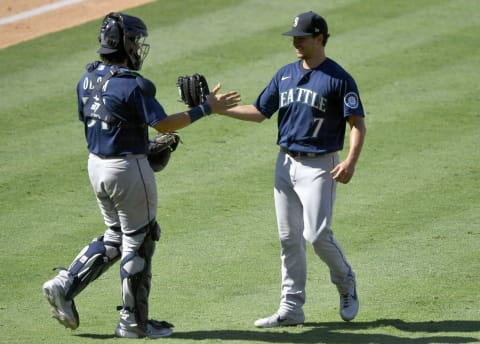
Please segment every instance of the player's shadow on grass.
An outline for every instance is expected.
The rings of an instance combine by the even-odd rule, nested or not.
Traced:
[[[381,319],[373,322],[353,322],[349,323],[341,322],[307,323],[302,327],[303,331],[299,332],[299,327],[291,328],[285,328],[246,330],[221,330],[181,332],[174,331],[172,338],[180,338],[194,340],[217,339],[222,340],[242,340],[256,342],[279,343],[336,343],[341,344],[360,343],[385,344],[383,343],[396,344],[465,343],[479,343],[480,338],[450,335],[432,335],[437,332],[458,333],[480,332],[480,321],[463,321],[459,320],[422,322],[407,322],[397,319]],[[406,332],[405,335],[378,334],[378,329],[383,327],[393,327],[401,331]],[[376,333],[364,333],[370,329],[374,329]],[[415,338],[410,338],[411,333],[415,333]],[[418,333],[426,333],[420,337]]]

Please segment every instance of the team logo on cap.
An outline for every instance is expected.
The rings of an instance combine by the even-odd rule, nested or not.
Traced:
[[[359,99],[358,95],[354,92],[350,92],[346,94],[344,98],[344,102],[346,106],[352,109],[354,109],[358,108],[359,104]]]
[[[294,19],[293,26],[293,27],[297,27],[299,19],[299,17],[297,17]]]

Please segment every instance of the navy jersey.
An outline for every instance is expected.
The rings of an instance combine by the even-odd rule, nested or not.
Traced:
[[[87,70],[78,83],[77,88],[79,120],[85,122],[85,135],[89,152],[97,155],[112,156],[131,154],[146,154],[148,149],[148,126],[153,126],[167,116],[163,108],[155,98],[155,89],[152,83],[132,71],[119,67],[119,73],[106,81],[101,90],[101,97],[95,97],[95,103],[89,98],[94,93],[95,81],[91,80],[94,75],[99,83],[109,73],[111,66],[100,63],[93,63],[92,73]],[[114,116],[118,123],[112,124],[93,117],[101,100],[108,112]],[[92,105],[86,107],[87,103]]]
[[[268,85],[262,92],[253,105],[263,114],[269,118],[278,110],[278,145],[292,151],[314,153],[325,153],[343,150],[346,122],[346,118],[351,115],[365,116],[355,81],[342,67],[332,60],[327,58],[324,62],[314,69],[308,70],[303,67],[302,60],[286,65],[279,70]]]

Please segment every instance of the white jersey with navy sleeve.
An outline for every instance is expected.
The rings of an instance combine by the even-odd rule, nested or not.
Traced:
[[[357,115],[364,116],[364,112],[355,81],[342,67],[332,60],[328,58],[317,67],[310,70],[303,68],[301,60],[284,66],[278,71],[269,84],[258,97],[254,105],[260,112],[269,118],[278,110],[278,145],[291,151],[322,154],[342,150],[344,142],[346,118],[351,115]]]

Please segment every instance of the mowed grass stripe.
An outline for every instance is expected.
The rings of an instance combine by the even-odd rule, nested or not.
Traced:
[[[266,3],[240,4],[232,7],[227,2],[217,10],[204,14],[200,11],[196,13],[188,12],[186,16],[177,17],[177,21],[157,28],[151,23],[150,36],[152,47],[151,55],[148,59],[152,69],[156,65],[171,61],[177,61],[189,54],[195,54],[196,51],[209,50],[211,45],[234,40],[238,37],[248,36],[270,25],[278,25],[278,17],[273,20],[265,10]],[[32,98],[44,98],[44,91],[47,86],[50,94],[65,91],[65,85],[74,85],[78,78],[78,70],[72,68],[72,65],[82,65],[91,59],[96,58],[94,50],[98,46],[90,39],[90,48],[70,50],[65,50],[65,46],[69,41],[61,40],[62,46],[54,42],[52,46],[42,48],[51,50],[51,54],[41,68],[37,65],[27,65],[17,66],[17,71],[11,66],[4,75],[9,78],[8,83],[0,83],[0,91],[5,95],[5,99],[11,99],[12,103],[8,102],[0,104],[0,111],[16,113],[15,109],[8,108],[16,103],[18,89],[30,89],[29,94],[22,94],[22,102],[27,102]],[[285,8],[292,7],[286,1],[277,3],[279,13],[283,14],[283,21],[290,24],[292,14],[284,12]],[[248,18],[252,7],[258,7],[254,20],[243,20],[239,18]],[[226,36],[224,27],[235,25],[234,29]],[[147,21],[151,14],[144,21],[155,23],[155,20]],[[298,2],[300,8],[302,3],[306,5],[306,1]],[[86,26],[90,29],[94,23],[90,23]],[[57,35],[65,38],[65,32]],[[68,30],[69,34],[75,33],[75,30]],[[15,77],[10,77],[9,73],[14,73]],[[177,64],[177,68],[182,64]]]
[[[477,28],[468,21],[458,21],[458,28],[449,28],[448,34],[442,35],[435,33],[431,34],[424,31],[415,33],[415,40],[403,38],[404,44],[395,37],[385,36],[390,33],[389,29],[394,21],[399,28],[403,28],[402,20],[390,19],[376,24],[374,30],[376,35],[369,35],[368,40],[378,42],[378,47],[365,51],[365,49],[351,49],[350,40],[346,41],[341,35],[334,37],[328,47],[329,55],[336,59],[343,65],[353,70],[352,74],[356,75],[362,90],[362,94],[366,94],[374,87],[379,87],[397,80],[409,77],[408,71],[412,75],[438,67],[437,65],[451,63],[446,57],[463,56],[462,52],[455,51],[447,52],[445,46],[459,34],[467,33],[473,35]],[[238,82],[240,86],[246,88],[246,95],[251,97],[256,95],[280,65],[293,60],[293,50],[285,37],[278,36],[281,29],[276,28],[260,33],[259,40],[265,39],[271,36],[267,51],[275,50],[267,54],[261,45],[252,43],[254,38],[249,37],[226,46],[220,45],[215,47],[215,51],[228,51],[227,57],[234,56],[236,52],[240,53],[244,46],[253,46],[259,50],[252,49],[243,58],[248,64],[235,65],[223,72],[217,68],[225,58],[221,55],[213,59],[215,67],[209,67],[205,69],[214,71],[230,84],[239,75],[243,76]],[[442,17],[449,9],[439,6],[429,10],[429,18]],[[405,17],[404,21],[412,20],[425,26],[435,26],[439,24],[435,22],[429,23],[423,18],[424,14],[415,15],[413,20]],[[338,46],[350,50],[363,53],[345,57],[342,51],[338,51]],[[192,58],[187,64],[187,69],[193,70],[199,65]],[[260,66],[261,74],[249,72],[256,66]],[[396,47],[385,47],[384,42],[396,42]],[[167,73],[173,69],[174,63],[165,65]],[[202,58],[210,53],[206,51],[198,55]],[[406,67],[395,69],[391,67],[397,64]],[[472,46],[465,46],[465,53],[470,50]],[[468,10],[464,9],[463,15],[467,14]],[[402,71],[395,75],[395,70]],[[344,33],[349,37],[350,31]],[[175,73],[171,73],[172,79]]]
[[[69,52],[70,58],[63,62],[57,63],[56,59],[65,55],[57,53],[58,57],[52,56],[50,63],[40,69],[36,66],[16,71],[15,78],[11,78],[8,83],[2,83],[2,94],[6,95],[5,99],[16,99],[15,94],[17,90],[28,88],[32,90],[27,94],[23,94],[23,102],[32,97],[44,97],[43,86],[48,85],[50,91],[53,95],[58,91],[65,90],[65,83],[60,82],[59,76],[67,80],[71,77],[74,81],[79,77],[75,71],[69,73],[66,71],[72,71],[71,64],[76,60],[86,61],[91,52],[82,52],[83,59],[77,59],[78,54]],[[442,17],[447,13],[451,15],[452,9],[456,9],[457,16],[468,14],[467,7],[468,3],[459,3],[455,2],[448,6],[439,6],[427,9],[424,14],[420,11],[415,12],[418,19],[416,21],[411,18],[404,17],[385,22],[367,28],[367,35],[363,30],[358,30],[362,34],[356,39],[355,35],[343,46],[348,46],[350,51],[359,51],[365,40],[374,40],[382,43],[376,47],[375,52],[377,53],[394,48],[400,43],[399,38],[410,44],[416,40],[406,35],[401,35],[393,37],[378,38],[378,34],[382,32],[387,35],[391,35],[392,27],[398,27],[398,31],[405,29],[403,22],[416,22],[418,27],[408,27],[414,32],[421,32],[420,28],[424,28],[426,18],[433,19]],[[157,35],[167,32],[167,36],[160,40],[162,49],[158,53],[155,59],[149,57],[153,65],[160,64],[172,59],[178,59],[178,55],[168,58],[170,52],[178,52],[183,58],[185,53],[182,49],[186,49],[188,53],[195,54],[196,49],[190,45],[200,41],[198,49],[208,49],[210,44],[218,41],[214,33],[222,37],[223,33],[220,29],[222,26],[217,23],[207,16],[196,16],[199,23],[212,22],[216,25],[209,26],[212,31],[211,35],[207,35],[208,32],[201,32],[202,36],[196,39],[190,25],[195,24],[194,19],[186,24],[177,24],[181,27],[175,26],[163,27],[159,29],[152,29],[152,39],[156,40]],[[226,35],[230,41],[239,36],[244,36],[263,29],[266,25],[251,25],[249,21],[245,21],[246,25],[238,27],[237,33]],[[236,14],[228,8],[225,14],[216,12],[210,15],[220,17],[231,23]],[[178,44],[178,34],[183,32],[189,35],[189,44]],[[441,35],[442,29],[446,31],[445,25],[441,25],[440,19],[432,24],[439,28],[436,32]],[[469,25],[469,21],[458,20],[458,27]],[[177,37],[170,46],[168,42],[168,37]],[[0,108],[3,112],[3,107],[10,102],[3,102]],[[478,19],[471,19],[470,22],[478,24]],[[389,46],[388,42],[395,42],[395,47]],[[380,26],[388,26],[389,30],[385,30]],[[265,20],[259,20],[258,23],[269,22]],[[424,35],[414,35],[417,39]],[[52,74],[55,78],[56,82],[52,82]],[[369,29],[374,34],[368,35]],[[355,44],[361,45],[356,50]],[[208,40],[200,39],[208,36]],[[357,54],[351,57],[357,59]],[[345,54],[344,61],[349,55]],[[464,12],[457,10],[464,8]],[[279,25],[274,21],[272,25]],[[172,34],[168,35],[170,28]],[[39,87],[31,87],[36,84]],[[453,29],[449,26],[448,30]],[[154,46],[151,51],[154,52]]]
[[[52,159],[51,156],[50,151],[46,148],[48,147],[42,147],[42,143],[40,141],[40,144],[35,146],[36,152],[44,152],[42,153],[46,156],[42,157],[41,153],[40,155],[41,159],[37,160],[40,161],[42,166],[50,165],[52,164],[56,166],[55,161],[63,159],[63,156],[58,159]],[[245,141],[247,142],[251,142],[252,141],[250,140],[259,135],[254,131],[253,130],[249,132],[252,134],[247,137]],[[32,167],[31,163],[26,162],[25,167],[29,171],[36,171]],[[221,161],[225,161],[228,157],[220,155],[216,157],[216,159]],[[32,191],[32,185],[28,185],[28,182],[26,185],[31,190],[29,191],[35,193],[36,188],[34,186]],[[53,136],[49,133],[46,134],[48,135],[42,135],[40,130],[40,137],[47,137],[49,138]],[[70,154],[69,149],[65,149],[64,153],[66,157]],[[25,202],[25,207],[29,207],[30,206],[30,202]],[[212,174],[207,174],[210,175],[214,180],[215,173],[210,173]],[[15,168],[17,171],[22,169],[21,168],[19,169],[17,165]],[[21,143],[20,147],[24,146],[21,141],[16,144]],[[209,129],[207,125],[205,125],[205,130]],[[64,145],[60,144],[59,147],[65,147]],[[205,157],[206,158],[208,159],[208,151]],[[67,142],[62,142],[68,144],[68,140],[64,140]],[[38,179],[38,175],[34,172],[33,172],[37,177]],[[60,130],[58,130],[58,133],[63,132]],[[46,142],[46,145],[49,145],[49,142]],[[40,170],[45,171],[42,167]],[[35,199],[33,199],[32,202],[35,202]],[[23,143],[27,145],[27,142]],[[204,185],[208,185],[208,182]],[[193,153],[195,156],[195,151]],[[198,153],[198,149],[196,152]],[[40,187],[44,187],[46,186],[42,186]],[[49,186],[48,184],[47,189]]]
[[[370,58],[401,49],[405,50],[410,47],[420,46],[433,39],[459,31],[467,27],[480,25],[480,18],[470,15],[476,8],[475,2],[458,0],[445,2],[440,1],[427,2],[430,6],[403,13],[393,17],[377,17],[359,30],[349,30],[351,22],[345,21],[350,25],[343,31],[347,40],[343,41],[341,37],[336,38],[343,49],[341,55],[344,60],[352,60],[352,63],[361,63],[365,57]],[[360,15],[364,11],[366,16],[370,9],[366,6],[358,9]],[[411,2],[404,2],[416,7],[417,3]],[[366,50],[365,47],[372,47]]]
[[[76,82],[72,80],[71,87],[67,87],[61,83],[57,85],[62,88],[63,92],[61,95],[53,98],[49,97],[47,103],[45,98],[47,95],[43,94],[39,100],[33,103],[26,97],[22,98],[24,104],[21,111],[12,111],[11,117],[17,117],[16,125],[20,127],[27,133],[34,128],[40,137],[53,138],[62,139],[57,137],[63,134],[69,138],[71,130],[68,126],[71,121],[75,121],[76,115],[76,111],[74,91],[74,86]],[[38,142],[34,148],[29,145],[30,137],[19,135],[18,132],[8,131],[7,135],[2,136],[5,141],[5,160],[12,161],[11,156],[18,154],[20,151],[26,154],[25,150],[31,149],[33,154],[50,155],[50,151],[49,147],[43,147],[42,142]],[[172,84],[164,87],[169,90],[172,96],[176,96],[176,90],[173,83],[174,78],[172,74]],[[36,169],[32,164],[32,160],[24,164],[27,174]],[[21,165],[16,165],[4,171],[7,174],[14,170],[18,173],[23,169]],[[48,114],[40,116],[37,110],[43,106],[48,106],[52,109],[44,108]],[[47,133],[43,134],[36,129],[40,126],[48,126]],[[53,158],[50,156],[45,159],[37,159],[41,163],[50,162]],[[49,93],[56,94],[55,83],[49,89]],[[69,108],[69,113],[58,112],[58,108]],[[44,74],[40,73],[35,74],[42,80],[47,73],[45,69]],[[54,143],[60,147],[69,147],[58,141]],[[57,126],[60,118],[61,123],[68,123],[65,125]],[[53,143],[48,140],[44,145],[49,146]],[[33,89],[45,91],[41,86]],[[72,152],[78,152],[78,148],[72,148]],[[70,155],[69,149],[66,149],[65,154]],[[220,45],[215,49],[224,50]],[[174,100],[166,103],[172,103],[176,105]],[[167,66],[163,66],[167,70],[171,70]],[[42,84],[38,80],[33,83]],[[160,89],[159,98],[163,94]],[[57,101],[49,101],[52,99],[57,99]],[[77,131],[77,125],[73,128]],[[49,131],[55,131],[54,135]],[[28,93],[29,96],[35,93]],[[16,140],[11,140],[13,136]],[[79,76],[75,75],[72,79]],[[61,69],[59,65],[57,69]]]
[[[36,147],[37,149],[40,148],[39,151],[42,152],[42,151],[45,152],[45,153],[47,156],[49,151],[46,149],[42,149],[42,146],[38,146]],[[43,159],[41,161],[45,162],[47,160]],[[20,143],[20,144],[23,142],[19,141],[21,142],[17,142],[17,144]],[[24,145],[20,145],[18,146],[22,146]],[[26,141],[25,143],[27,143]],[[29,167],[31,167],[30,165]]]
[[[190,56],[195,56],[203,51],[209,50],[211,55],[221,51],[217,49],[210,50],[211,44],[217,45],[230,42],[246,36],[251,36],[264,30],[281,25],[281,32],[287,31],[291,24],[293,16],[298,13],[292,12],[292,6],[302,12],[312,8],[311,1],[297,1],[293,4],[287,1],[264,2],[253,0],[240,3],[236,6],[229,7],[200,15],[186,21],[182,20],[172,25],[164,26],[153,29],[151,33],[152,38],[162,43],[158,47],[162,54],[155,54],[157,63],[161,64]],[[320,10],[327,12],[332,9],[348,6],[352,1],[323,1]],[[178,38],[185,37],[188,44],[181,44],[185,42]]]
[[[70,187],[66,190],[56,187],[55,177],[59,176],[70,179],[74,186],[81,185],[85,182],[86,178],[74,179],[85,174],[83,154],[78,152],[84,149],[84,142],[79,130],[80,126],[75,123],[76,115],[72,115],[73,131],[71,127],[69,113],[61,122],[68,121],[66,124],[43,127],[35,131],[37,137],[35,146],[29,146],[29,136],[19,136],[16,141],[10,141],[5,148],[9,155],[7,161],[14,161],[14,156],[23,150],[25,157],[30,155],[31,159],[22,160],[21,164],[15,163],[9,169],[5,171],[12,183],[7,185],[10,192],[5,192],[4,195],[18,196],[23,195],[24,201],[21,206],[16,205],[13,209],[2,208],[11,214],[10,219],[15,219],[17,215],[24,215],[23,209],[30,209],[37,201],[45,204],[46,210],[57,202],[62,204],[62,200],[68,204],[68,200],[75,196],[70,193]],[[82,159],[82,168],[75,174],[69,178],[71,173],[69,168],[78,166],[77,158]],[[71,138],[78,139],[82,142],[81,149],[76,145],[70,150]],[[56,227],[53,223],[50,233],[64,230],[64,228]],[[36,128],[38,123],[26,120],[25,124]],[[48,178],[52,183],[39,182],[44,178]],[[40,108],[43,102],[36,104],[32,108]],[[45,238],[47,242],[52,235],[47,234]],[[78,130],[77,135],[69,135]],[[207,181],[202,185],[207,185],[211,181]],[[27,247],[31,242],[24,242]],[[61,113],[56,117],[65,115]],[[42,124],[48,124],[44,120]],[[31,147],[31,151],[25,147]],[[70,94],[68,89],[65,93]],[[206,174],[213,177],[213,174]],[[22,129],[31,129],[27,127]]]
[[[408,193],[415,189],[426,193],[425,187],[438,184],[438,180],[451,178],[456,181],[461,171],[473,170],[479,155],[476,145],[479,133],[478,126],[474,124],[478,119],[478,101],[473,100],[475,90],[464,88],[464,82],[469,76],[477,58],[472,56],[455,65],[449,65],[414,78],[407,79],[369,95],[373,99],[387,99],[380,105],[376,105],[369,121],[370,131],[367,140],[370,147],[362,158],[370,162],[365,165],[361,162],[360,174],[365,184],[373,183],[384,190],[376,196],[379,206],[387,199],[398,199],[402,193]],[[420,85],[436,85],[429,92],[417,93],[404,92],[403,90],[420,88]],[[362,198],[348,202],[359,202],[354,206],[364,210],[366,205],[362,205]],[[390,187],[392,183],[401,184],[400,190]],[[466,106],[462,107],[463,111],[458,110],[457,105],[467,102]],[[464,159],[464,152],[468,152],[472,159]],[[448,71],[452,69],[456,71],[455,77]],[[443,188],[443,182],[438,187]]]
[[[42,51],[46,51],[41,69],[37,63],[26,63],[17,65],[10,63],[2,63],[2,78],[6,81],[0,83],[0,91],[8,101],[0,103],[0,112],[5,114],[0,121],[7,121],[12,120],[20,114],[28,114],[33,117],[35,113],[27,105],[33,102],[43,103],[51,96],[60,95],[65,99],[71,98],[76,103],[75,92],[76,83],[85,64],[99,58],[95,52],[98,46],[95,40],[98,30],[98,20],[83,26],[51,35],[53,39],[45,46],[40,47]],[[152,48],[161,44],[157,37],[151,33],[152,55],[156,53],[168,56],[168,50],[156,51]],[[204,9],[189,15],[193,17],[201,16],[202,11],[206,11],[206,6],[196,6]],[[188,22],[189,16],[181,17],[174,16],[175,20]],[[83,40],[77,41],[78,31],[82,31]],[[7,53],[4,61],[15,59]],[[220,2],[216,2],[219,8],[228,5],[228,2],[222,2],[223,6],[220,6]],[[30,92],[18,92],[26,89]],[[44,37],[39,40],[43,41],[48,39]],[[47,116],[43,121],[50,121]],[[153,23],[151,31],[155,31]],[[21,48],[12,47],[13,50]],[[130,13],[136,14],[136,10]],[[35,46],[35,41],[31,44]],[[180,46],[185,46],[184,42]],[[153,56],[149,56],[150,61]],[[180,37],[176,36],[178,41]],[[0,62],[3,62],[1,56]]]
[[[78,73],[72,70],[71,66],[74,60],[81,60],[80,65],[88,60],[86,53],[81,52],[86,57],[83,59],[76,59],[76,54],[72,54],[69,59],[62,63],[56,63],[54,59],[46,68],[39,69],[36,65],[34,69],[25,68],[17,73],[15,78],[11,79],[8,83],[2,83],[2,85],[8,85],[2,93],[6,95],[5,99],[10,99],[12,102],[3,102],[0,107],[7,106],[4,110],[6,115],[1,119],[6,121],[15,116],[25,117],[34,116],[38,105],[28,106],[32,97],[38,99],[38,103],[45,102],[45,89],[48,85],[49,95],[61,94],[63,99],[75,99],[71,95],[74,86],[78,77]],[[160,39],[162,51],[155,55],[152,46],[152,54],[146,64],[148,68],[155,69],[158,63],[163,64],[163,59],[167,56],[169,51],[177,51],[183,47],[195,56],[196,49],[191,48],[190,44],[179,45],[176,38],[172,46]],[[227,49],[222,49],[213,35],[204,35],[209,37],[208,41],[202,39],[202,47],[207,54],[205,55],[211,55],[210,44],[215,41],[214,51],[230,51]],[[251,34],[255,30],[261,30],[266,25],[245,25],[238,28],[238,32],[243,36]],[[199,22],[208,22],[212,20],[202,16],[198,17]],[[162,69],[171,70],[177,70],[178,68],[160,68],[159,76],[162,76]],[[213,30],[222,34],[219,29],[220,25],[213,25]],[[14,104],[22,104],[22,108],[8,108]],[[173,32],[182,33],[181,28],[173,27]],[[43,116],[42,121],[55,120],[55,117],[51,118]],[[19,93],[18,89],[29,89],[28,93]],[[199,40],[194,40],[191,36],[188,42],[193,43]],[[178,67],[178,62],[174,56],[169,60],[174,60]],[[235,35],[228,35],[230,40],[235,39]],[[168,31],[168,28],[162,28],[158,31]],[[152,33],[152,39],[156,40],[155,33]],[[198,68],[202,63],[201,62],[193,66]],[[173,34],[168,37],[179,37]],[[220,64],[216,64],[216,68],[219,69]],[[229,7],[225,12],[231,12]],[[261,19],[258,23],[265,23]],[[187,56],[182,56],[188,60]],[[13,95],[8,93],[13,91]],[[231,71],[236,69],[229,68]],[[68,88],[66,85],[72,85]]]
[[[472,72],[480,61],[479,57],[475,55],[463,55],[463,56],[435,69],[417,67],[413,68],[417,73],[406,72],[404,77],[397,79],[393,79],[377,90],[366,93],[369,114],[368,123],[376,129],[380,129],[384,124],[390,127],[403,123],[410,122],[413,131],[404,132],[402,136],[389,138],[394,141],[409,139],[413,139],[423,131],[427,132],[440,129],[452,130],[459,129],[450,127],[451,123],[455,122],[464,124],[478,121],[478,108],[479,100],[474,97],[478,92],[479,87],[469,82]],[[456,136],[448,133],[440,140],[457,140]],[[432,122],[419,127],[416,122],[423,119],[428,119]],[[477,126],[471,126],[465,134],[468,135],[469,129],[473,135],[478,134]],[[417,150],[420,148],[412,145],[407,145],[401,149],[408,150]],[[427,142],[420,147],[429,147]],[[375,101],[379,99],[383,100],[381,102]],[[456,105],[463,103],[461,107]]]
[[[267,315],[278,304],[279,262],[272,192],[276,118],[260,125],[211,116],[182,131],[185,142],[174,155],[168,170],[157,175],[160,201],[159,216],[164,233],[155,256],[151,314],[174,322],[178,336],[169,339],[172,343],[229,341],[233,344],[256,341],[283,342],[407,342],[420,338],[434,342],[460,342],[479,333],[462,326],[454,330],[447,320],[475,319],[478,300],[473,299],[478,261],[475,256],[478,231],[478,160],[475,149],[477,133],[478,103],[471,74],[478,62],[478,48],[472,44],[478,24],[471,2],[455,1],[388,2],[378,1],[345,1],[338,6],[332,0],[325,15],[334,31],[327,52],[356,76],[367,110],[368,140],[354,179],[348,187],[340,186],[334,228],[359,276],[362,309],[354,328],[338,325],[338,299],[322,264],[309,264],[308,304],[305,309],[309,320],[323,325],[270,333],[253,329],[252,322],[257,316]],[[0,343],[61,342],[83,343],[99,337],[106,343],[115,342],[110,337],[119,315],[113,307],[120,302],[117,267],[106,273],[77,299],[83,326],[72,335],[48,319],[48,308],[41,296],[40,286],[53,266],[69,263],[76,252],[103,227],[86,175],[86,151],[81,125],[76,119],[76,104],[68,99],[79,76],[77,67],[95,57],[91,33],[97,30],[97,23],[31,42],[29,47],[41,48],[40,56],[50,56],[58,38],[71,43],[71,34],[80,35],[80,52],[61,65],[62,83],[71,85],[64,89],[53,83],[30,99],[28,93],[16,99],[17,118],[7,118],[0,103],[2,131],[0,154],[4,163],[0,171],[2,242],[0,249],[4,269],[0,283],[3,290],[1,321],[5,330]],[[255,24],[249,34],[209,41],[207,45],[174,61],[164,61],[148,58],[144,74],[156,82],[167,110],[181,109],[174,84],[178,71],[202,71],[223,82],[226,88],[239,88],[249,104],[280,65],[295,60],[290,40],[280,35],[286,28],[271,9],[271,25]],[[177,25],[182,20],[195,19],[197,10],[207,19],[222,2],[160,2],[134,10],[161,25]],[[442,20],[425,16],[423,29],[415,32],[414,43],[397,36],[402,19],[406,27],[418,28],[429,8],[448,23],[450,10],[458,20],[448,24],[452,32],[435,31]],[[376,318],[405,320],[407,329],[374,324]],[[445,319],[445,332],[426,333],[418,330],[431,319],[435,328]],[[280,2],[289,24],[298,3]],[[242,4],[258,10],[266,19],[267,4],[247,1]],[[359,50],[356,42],[367,25],[373,25]],[[27,148],[25,155],[20,148],[33,135],[38,148]],[[453,64],[449,65],[429,52],[436,49]],[[224,1],[229,6],[250,13],[235,1]],[[59,62],[68,55],[62,49],[54,58]],[[34,111],[51,117],[27,117]],[[27,155],[29,163],[15,162]],[[415,68],[409,68],[409,61],[416,62]]]

